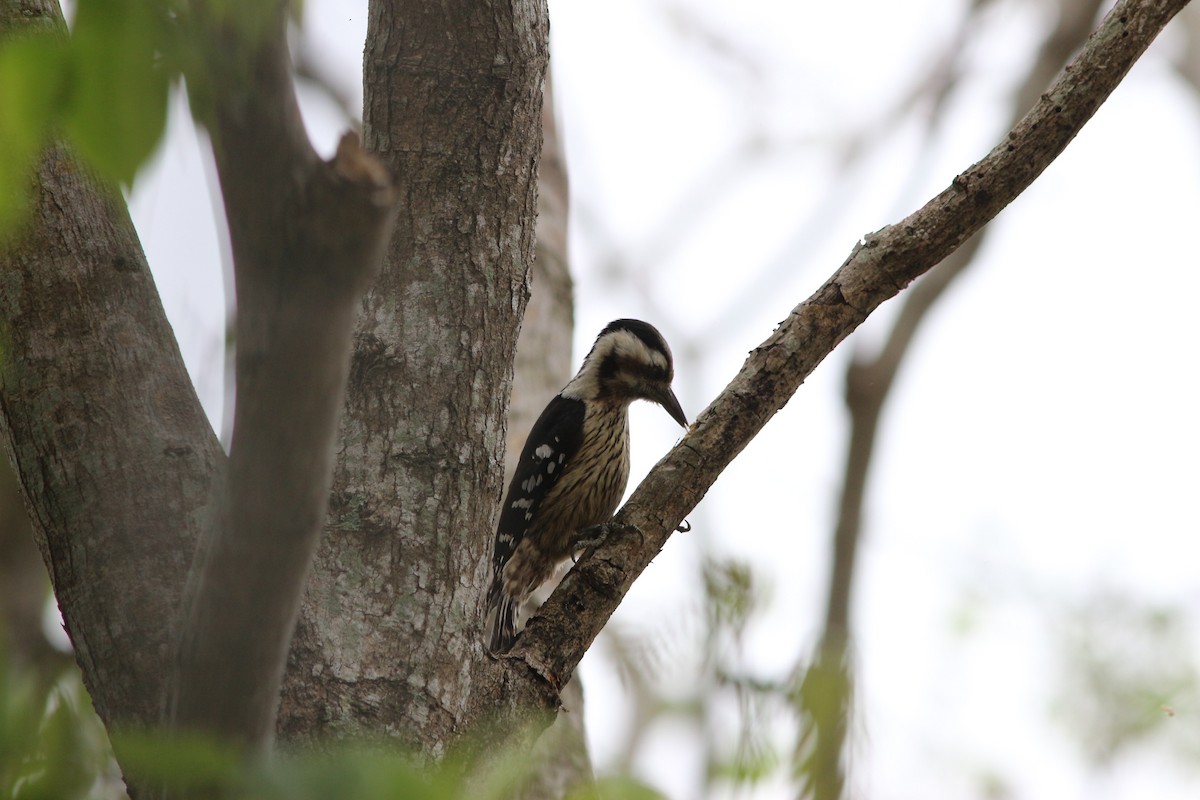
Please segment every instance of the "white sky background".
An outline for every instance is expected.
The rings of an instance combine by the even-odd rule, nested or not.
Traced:
[[[1000,219],[977,262],[926,322],[888,404],[871,478],[855,597],[860,695],[851,776],[854,795],[882,799],[983,797],[991,775],[1015,798],[1194,798],[1200,771],[1175,755],[1198,740],[1200,707],[1179,703],[1164,732],[1106,770],[1092,770],[1050,712],[1061,664],[1051,636],[1057,613],[1102,587],[1188,610],[1197,647],[1200,457],[1196,229],[1200,213],[1200,126],[1196,104],[1163,60],[1180,42],[1169,29],[1060,159]],[[877,121],[951,33],[964,10],[959,0],[842,3],[551,1],[554,81],[571,174],[578,356],[610,318],[639,315],[660,326],[677,351],[677,392],[692,418],[709,402],[777,323],[839,266],[858,238],[911,212],[991,147],[1003,132],[1007,92],[1041,38],[1037,3],[991,15],[988,31],[970,42],[975,70],[958,91],[930,158],[919,163],[918,128],[904,122],[848,174],[829,162],[827,144]],[[822,366],[719,481],[692,518],[694,532],[676,536],[635,587],[613,623],[660,643],[663,690],[684,693],[696,679],[688,637],[695,633],[701,545],[751,562],[770,591],[770,610],[752,630],[743,662],[754,675],[779,679],[813,643],[824,611],[831,531],[847,428],[839,394],[848,353],[878,341],[887,328],[873,318]],[[132,209],[186,359],[210,414],[220,415],[223,308],[218,240],[196,136],[180,103],[164,155],[136,185]],[[307,0],[307,34],[345,89],[359,99],[365,2]],[[592,752],[600,770],[616,756],[629,716],[628,699],[602,645],[584,663]],[[658,727],[637,763],[641,775],[676,800],[698,796],[698,739],[685,724]],[[635,482],[678,437],[678,428],[659,408],[634,409]],[[345,124],[318,92],[301,94],[314,142],[328,154]],[[728,39],[746,59],[718,59],[674,20],[695,18]],[[743,163],[729,157],[754,131],[768,133],[758,156]],[[733,796],[790,797],[782,780]],[[768,288],[742,294],[763,274]],[[822,222],[802,228],[816,208]]]

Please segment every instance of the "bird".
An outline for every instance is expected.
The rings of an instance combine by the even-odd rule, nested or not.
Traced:
[[[624,494],[630,471],[628,407],[639,398],[659,404],[685,429],[689,423],[671,386],[674,375],[673,356],[662,334],[649,323],[634,319],[619,319],[608,324],[600,332],[576,375],[547,405],[530,430],[500,510],[492,557],[493,575],[487,601],[488,648],[494,655],[509,651],[517,637],[517,616],[523,602],[580,548],[587,529],[610,520]]]

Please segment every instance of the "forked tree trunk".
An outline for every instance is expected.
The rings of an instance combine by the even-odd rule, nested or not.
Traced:
[[[478,627],[504,449],[503,422],[519,322],[526,300],[533,249],[546,27],[544,2],[493,10],[465,2],[448,11],[382,1],[372,5],[367,67],[366,144],[383,157],[399,179],[402,206],[384,273],[361,309],[330,521],[291,661],[279,730],[292,739],[327,733],[397,733],[426,753],[437,754],[467,723],[488,716],[500,667],[482,654]],[[0,307],[6,324],[6,366],[2,378],[4,431],[96,709],[108,724],[155,725],[161,720],[181,595],[196,546],[214,520],[226,462],[195,398],[121,199],[91,181],[57,148],[45,160],[28,235],[4,252]],[[5,26],[60,18],[53,3],[21,2],[0,6]]]
[[[357,329],[330,512],[289,661],[279,726],[290,742],[332,733],[391,734],[434,758],[477,723],[501,713],[505,723],[548,724],[563,682],[632,582],[719,474],[829,351],[880,304],[951,252],[1025,188],[1073,137],[1184,0],[1121,0],[1065,73],[1003,142],[919,212],[866,238],[814,297],[798,306],[636,492],[618,519],[644,534],[609,541],[580,562],[505,660],[484,655],[480,630],[504,448],[503,421],[533,252],[546,26],[545,3],[528,0],[494,8],[463,0],[440,6],[379,0],[371,5],[365,76],[367,146],[385,160],[399,180],[400,212],[379,285],[364,300]],[[158,722],[183,583],[197,543],[210,530],[226,464],[191,389],[120,198],[91,183],[62,150],[52,148],[40,166],[33,221],[19,242],[0,251],[0,313],[5,361],[0,376],[0,425],[97,710],[108,725]],[[0,33],[53,12],[45,0],[0,0]],[[241,197],[272,203],[272,195],[246,191]]]

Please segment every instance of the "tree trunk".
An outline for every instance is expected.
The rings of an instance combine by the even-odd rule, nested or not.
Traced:
[[[195,395],[122,200],[116,192],[102,190],[61,147],[53,147],[41,161],[31,223],[19,241],[0,251],[0,319],[4,320],[5,369],[0,373],[0,429],[33,521],[33,528],[97,713],[109,724],[154,725],[160,720],[172,637],[171,627],[199,533],[210,518],[214,484],[222,477],[224,456]]]
[[[329,517],[306,594],[288,665],[279,720],[280,737],[294,742],[330,733],[397,735],[420,752],[435,756],[496,701],[479,691],[484,675],[497,667],[483,652],[481,625],[505,446],[504,425],[520,320],[525,308],[534,241],[547,25],[544,2],[491,5],[462,1],[447,7],[383,0],[370,6],[364,73],[366,144],[398,175],[401,209],[381,277],[362,305],[357,328]]]

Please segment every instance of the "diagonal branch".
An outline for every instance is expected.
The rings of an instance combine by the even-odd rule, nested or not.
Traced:
[[[271,740],[283,670],[303,588],[324,519],[333,466],[338,420],[347,379],[355,311],[378,267],[391,222],[394,196],[387,170],[359,147],[357,136],[346,134],[331,162],[321,162],[306,137],[294,94],[285,38],[286,3],[258,4],[275,15],[262,30],[251,30],[204,6],[198,21],[208,42],[209,109],[203,93],[192,97],[209,119],[234,256],[238,314],[234,432],[218,521],[200,545],[189,581],[172,723],[182,728],[199,728],[258,748]]]
[[[722,471],[784,404],[816,366],[876,308],[942,260],[1016,198],[1061,153],[1186,0],[1120,0],[1046,94],[988,155],[953,179],[950,186],[909,217],[863,238],[840,268],[811,298],[797,306],[765,342],[753,351],[734,380],[698,418],[683,440],[653,469],[615,519],[638,534],[617,536],[582,558],[527,627],[509,657],[539,675],[546,683],[514,682],[523,695],[512,699],[536,705],[553,701],[553,691],[571,676],[582,656],[642,570],[661,549],[674,528],[700,500]]]

